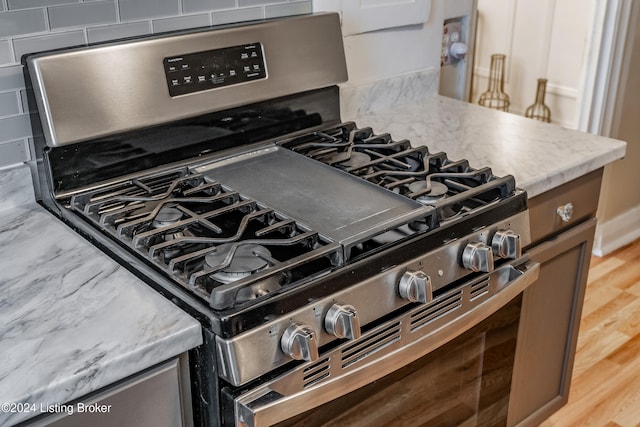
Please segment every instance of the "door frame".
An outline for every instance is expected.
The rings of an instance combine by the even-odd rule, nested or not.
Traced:
[[[604,136],[615,136],[618,126],[617,111],[621,106],[627,78],[629,56],[626,50],[628,45],[633,41],[640,11],[639,2],[632,0],[608,0],[604,1],[592,0],[594,4],[594,9],[591,36],[588,42],[586,62],[584,68],[584,76],[578,102],[578,129],[587,132]]]

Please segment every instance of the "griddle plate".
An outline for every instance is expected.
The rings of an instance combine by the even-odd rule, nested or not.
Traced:
[[[289,150],[273,146],[240,155],[197,168],[197,173],[203,173],[207,179],[219,182],[299,221],[339,243],[348,246],[394,228],[411,220],[422,218],[431,208],[385,189]]]

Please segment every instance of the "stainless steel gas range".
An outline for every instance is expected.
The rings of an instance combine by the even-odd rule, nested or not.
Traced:
[[[293,425],[498,425],[505,424],[522,293],[537,277],[538,267],[521,250],[531,242],[526,192],[518,189],[512,176],[496,177],[489,168],[477,166],[358,124],[340,121],[338,84],[347,79],[339,17],[334,14],[320,14],[124,41],[28,56],[25,60],[30,102],[38,108],[34,126],[38,198],[46,208],[203,323],[204,344],[190,353],[196,425],[250,426]]]

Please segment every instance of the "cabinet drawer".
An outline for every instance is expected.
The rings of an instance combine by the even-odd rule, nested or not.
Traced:
[[[569,182],[529,200],[529,205],[531,228],[532,242],[535,243],[545,238],[595,215],[597,209],[602,176],[602,168]],[[563,219],[557,210],[566,208],[567,218]]]

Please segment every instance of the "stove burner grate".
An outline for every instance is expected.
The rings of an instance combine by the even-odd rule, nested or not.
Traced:
[[[431,153],[426,146],[412,147],[408,140],[395,141],[387,134],[375,135],[370,127],[357,128],[354,122],[347,122],[332,128],[292,138],[281,142],[283,147],[343,170],[389,190],[437,209],[440,222],[452,220],[515,194],[515,179],[511,175],[502,178],[494,176],[490,168],[473,169],[466,160],[452,161],[443,152]]]
[[[215,309],[224,309],[248,302],[285,287],[295,286],[329,271],[344,262],[340,246],[290,218],[215,182],[209,181],[183,167],[177,171],[161,173],[121,182],[72,196],[70,204],[73,209],[175,281],[209,303]]]

